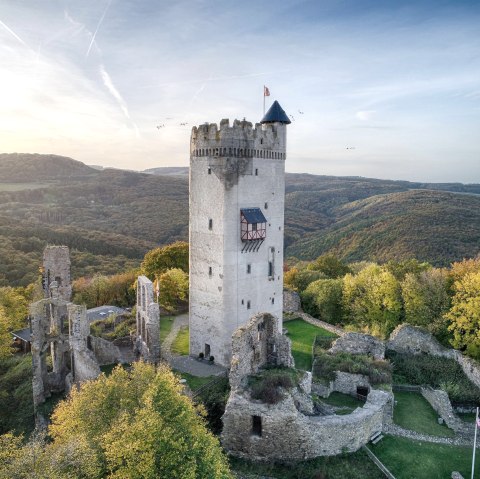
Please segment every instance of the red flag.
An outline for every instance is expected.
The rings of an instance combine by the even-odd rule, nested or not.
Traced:
[[[264,86],[264,97],[269,96],[270,96],[270,93],[268,87]]]

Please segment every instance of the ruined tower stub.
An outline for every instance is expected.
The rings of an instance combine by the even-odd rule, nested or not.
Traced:
[[[66,246],[48,246],[44,249],[43,256],[43,287],[45,299],[51,297],[50,285],[54,282],[56,282],[58,297],[63,300],[69,302],[71,299],[72,290],[70,269],[71,265],[70,261],[69,248]]]
[[[136,350],[144,360],[156,363],[160,360],[160,317],[159,306],[154,299],[154,292],[153,283],[145,276],[139,276],[137,282],[136,330]]]
[[[190,151],[190,354],[196,356],[202,353],[207,357],[214,356],[216,362],[228,367],[230,363],[232,333],[257,313],[269,313],[277,318],[279,331],[282,325],[284,207],[285,187],[286,130],[289,119],[276,101],[259,124],[254,127],[250,122],[235,120],[231,127],[228,120],[221,120],[220,125],[206,124],[192,128]]]

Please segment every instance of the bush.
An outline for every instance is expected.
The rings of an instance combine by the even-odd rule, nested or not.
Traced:
[[[392,366],[388,361],[376,360],[364,355],[355,355],[344,352],[333,354],[317,349],[315,355],[313,370],[314,377],[321,380],[335,380],[335,371],[340,371],[355,374],[361,374],[367,376],[371,385],[390,383],[392,382]]]
[[[480,390],[467,378],[460,365],[453,359],[428,355],[399,354],[393,351],[387,351],[387,357],[392,361],[393,367],[393,376],[394,382],[415,385],[428,385],[435,388],[443,388],[449,395],[450,400],[459,402],[480,401]]]
[[[295,370],[291,370],[286,368],[276,368],[274,369],[268,369],[250,378],[251,395],[252,399],[258,399],[268,404],[275,404],[281,401],[284,396],[280,388],[289,389],[293,388],[296,384],[298,379],[298,374]]]

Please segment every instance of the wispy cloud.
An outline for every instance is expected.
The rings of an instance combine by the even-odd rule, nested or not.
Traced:
[[[33,49],[9,27],[3,22],[0,19],[0,25],[9,33],[20,43],[25,47],[32,51],[33,51]]]
[[[93,34],[88,48],[86,53],[86,57],[90,56],[89,55],[100,27],[103,22],[107,12],[110,7],[112,0],[109,0],[98,23],[94,33]]]
[[[355,116],[356,116],[357,119],[361,121],[366,121],[371,120],[373,116],[376,112],[376,110],[365,110],[363,111],[358,111]]]

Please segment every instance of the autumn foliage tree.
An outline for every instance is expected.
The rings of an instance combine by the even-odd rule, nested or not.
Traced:
[[[141,266],[142,273],[152,280],[152,281],[168,270],[174,268],[179,268],[188,273],[189,269],[189,247],[188,243],[182,241],[178,241],[174,243],[160,248],[154,249],[148,252],[145,256]]]
[[[4,471],[0,478],[15,477],[20,478],[43,477],[98,479],[102,478],[119,479],[161,478],[178,479],[231,479],[228,462],[220,447],[218,440],[206,428],[203,419],[189,398],[181,393],[182,386],[167,366],[161,366],[156,370],[154,366],[139,362],[133,365],[131,373],[118,366],[109,377],[102,375],[96,380],[83,384],[80,390],[73,389],[68,399],[59,404],[53,415],[49,431],[51,442],[44,443],[44,447],[35,449],[35,444],[21,445],[19,441],[10,435],[0,438],[0,444],[6,449],[0,456]],[[32,451],[36,452],[36,460],[31,462]]]

